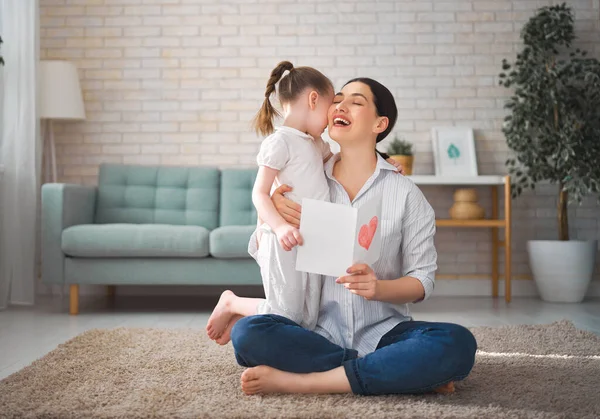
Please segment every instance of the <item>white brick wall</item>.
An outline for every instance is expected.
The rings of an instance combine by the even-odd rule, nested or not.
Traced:
[[[100,162],[234,166],[251,166],[260,141],[249,129],[249,122],[263,98],[264,85],[274,64],[285,58],[299,65],[313,65],[332,78],[337,88],[353,76],[375,77],[394,92],[401,112],[396,131],[417,144],[415,173],[433,173],[429,128],[439,124],[471,125],[475,129],[480,174],[503,173],[507,151],[500,127],[504,111],[501,106],[508,92],[496,85],[502,58],[514,59],[518,46],[520,28],[535,8],[552,1],[410,0],[387,1],[267,0],[257,4],[232,0],[220,0],[217,5],[205,0],[41,0],[41,57],[73,60],[80,69],[88,120],[80,123],[56,124],[60,181],[94,183]],[[525,245],[527,238],[555,238],[554,188],[543,188],[514,202],[514,271],[517,278],[528,273]],[[490,250],[488,231],[440,229],[436,238],[440,256],[440,274],[485,274],[489,272]],[[597,55],[600,49],[593,44],[598,38],[598,0],[573,0],[581,45]],[[600,209],[591,199],[582,207],[571,208],[572,236],[580,239],[600,237]],[[440,216],[446,216],[452,197],[453,188],[422,188]],[[483,187],[479,193],[489,215],[489,191]]]

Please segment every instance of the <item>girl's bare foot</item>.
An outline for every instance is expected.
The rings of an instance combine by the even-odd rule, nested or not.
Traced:
[[[220,345],[226,345],[231,339],[231,332],[232,328],[237,321],[243,317],[242,315],[234,315],[230,320],[225,330],[220,337],[219,337],[214,341]]]
[[[231,291],[226,289],[222,294],[208,321],[206,329],[208,335],[210,339],[215,340],[221,337],[234,315],[231,308],[232,300],[238,297]]]
[[[242,373],[241,380],[241,386],[244,393],[248,395],[275,393],[303,393],[305,386],[303,385],[308,374],[298,374],[286,372],[266,366],[256,366],[258,367],[248,368]]]

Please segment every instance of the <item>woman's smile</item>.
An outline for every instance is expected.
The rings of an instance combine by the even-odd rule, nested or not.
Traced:
[[[340,113],[335,113],[333,116],[333,122],[332,126],[339,128],[348,127],[350,126],[352,122],[350,120],[347,116]]]
[[[336,117],[335,119],[334,117],[334,125],[339,126],[346,126],[350,125],[350,122],[345,119],[344,119],[340,117]]]

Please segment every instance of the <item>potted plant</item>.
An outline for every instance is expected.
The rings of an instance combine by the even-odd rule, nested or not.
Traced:
[[[527,188],[535,188],[535,184],[543,181],[557,185],[557,206],[558,240],[532,240],[527,243],[530,267],[541,298],[548,301],[565,302],[578,302],[583,299],[592,278],[597,250],[597,240],[569,240],[568,203],[581,203],[585,196],[598,194],[600,185],[600,62],[594,58],[588,58],[586,51],[572,50],[572,43],[575,38],[572,13],[570,8],[563,4],[539,9],[524,26],[521,34],[524,44],[513,65],[503,60],[503,71],[500,75],[500,85],[515,90],[505,106],[510,112],[505,119],[503,129],[509,149],[515,154],[506,161],[513,184],[513,198],[518,197]]]
[[[387,150],[387,154],[393,159],[399,162],[403,166],[405,175],[411,175],[412,171],[414,158],[413,151],[413,144],[405,140],[400,138],[396,135],[393,140],[389,144]]]

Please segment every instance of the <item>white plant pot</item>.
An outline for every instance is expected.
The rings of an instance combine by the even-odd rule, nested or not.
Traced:
[[[570,303],[581,302],[585,296],[593,276],[598,240],[582,241],[571,240],[567,241],[533,240],[527,243],[530,265],[536,285],[542,300],[550,302],[561,302]]]

